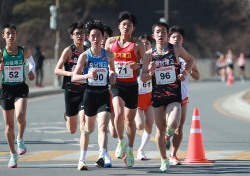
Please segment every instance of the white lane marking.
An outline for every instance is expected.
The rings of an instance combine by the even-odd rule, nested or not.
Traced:
[[[19,164],[18,162],[18,168],[25,167],[29,167],[34,168],[32,167],[37,168],[35,167],[44,168],[42,167],[47,168],[59,167],[66,166],[64,167],[68,166],[72,166],[77,167],[77,163],[75,164],[55,164],[51,163],[45,164],[34,164],[34,161],[33,164],[25,164],[24,162],[20,162]],[[154,167],[158,167],[160,161],[158,161],[154,160],[158,163],[154,164],[150,163],[144,163],[147,161],[142,161],[142,163],[135,163],[135,166],[132,168],[141,167],[150,166]],[[116,169],[114,168],[118,166],[126,167],[124,163],[118,164],[120,163],[116,163],[114,164],[113,162],[113,166],[112,169]],[[96,168],[94,163],[87,163],[86,162],[87,166],[91,166]],[[6,167],[6,164],[0,164],[0,167]],[[123,160],[122,161],[123,163]]]

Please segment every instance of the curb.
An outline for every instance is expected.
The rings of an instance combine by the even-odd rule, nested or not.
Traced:
[[[35,89],[35,90],[31,88],[29,94],[28,98],[29,96],[29,98],[33,98],[41,96],[51,95],[56,94],[63,93],[64,91],[63,89],[53,88],[46,88],[42,89],[44,88],[39,89]]]
[[[246,89],[246,90],[240,92],[232,95],[223,97],[216,101],[214,105],[215,109],[220,112],[220,113],[231,117],[248,121],[250,121],[250,104],[249,104],[243,99],[243,95],[250,89]],[[238,110],[235,110],[236,109]]]

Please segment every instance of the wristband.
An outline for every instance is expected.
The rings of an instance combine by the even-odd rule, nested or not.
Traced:
[[[152,77],[154,74],[155,73],[149,72],[149,75]]]

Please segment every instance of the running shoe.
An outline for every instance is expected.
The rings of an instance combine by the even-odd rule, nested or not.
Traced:
[[[107,151],[104,155],[104,167],[112,167],[112,160]]]
[[[79,160],[78,164],[78,168],[79,172],[81,170],[88,170],[88,168],[85,162],[86,161]]]
[[[170,165],[180,165],[181,163],[177,157],[178,156],[171,156],[170,155],[169,160]]]
[[[143,151],[138,151],[137,155],[137,159],[140,160],[148,160],[147,156],[145,154]]]
[[[11,152],[10,156],[11,155],[8,165],[8,168],[17,168],[17,163],[18,157],[17,153],[13,154]]]
[[[161,164],[160,171],[163,172],[168,172],[170,165],[169,167],[169,163],[168,159],[161,159]]]
[[[125,164],[129,167],[132,167],[134,164],[134,157],[133,150],[131,149],[126,149],[126,157],[124,159]]]
[[[95,164],[96,167],[104,167],[104,156],[103,155],[99,156],[99,157]]]
[[[166,149],[169,150],[171,145],[170,137],[171,136],[165,135],[166,145]]]
[[[27,149],[25,145],[24,146],[24,142],[23,139],[17,138],[17,151],[19,155],[22,155],[26,153]]]
[[[126,150],[127,145],[127,141],[126,138],[123,138],[123,140],[119,142],[118,143],[117,147],[115,151],[115,157],[120,159],[124,158]]]
[[[99,156],[99,157],[95,164],[96,167],[112,167],[112,162],[111,158],[108,153],[107,151],[104,155]]]

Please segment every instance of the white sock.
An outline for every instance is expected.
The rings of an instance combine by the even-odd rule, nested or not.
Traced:
[[[101,152],[98,154],[103,155],[105,154],[107,150],[105,148],[101,148],[100,151]]]
[[[126,139],[123,137],[122,139],[118,138],[118,142],[122,142]]]
[[[85,159],[87,152],[86,150],[81,150],[80,152],[80,156],[79,160],[84,161],[85,161]]]
[[[129,147],[128,145],[127,150],[133,150],[133,147]]]
[[[150,140],[151,134],[147,133],[144,129],[144,132],[141,139],[141,144],[138,150],[139,151],[144,151],[145,148],[149,140]]]

